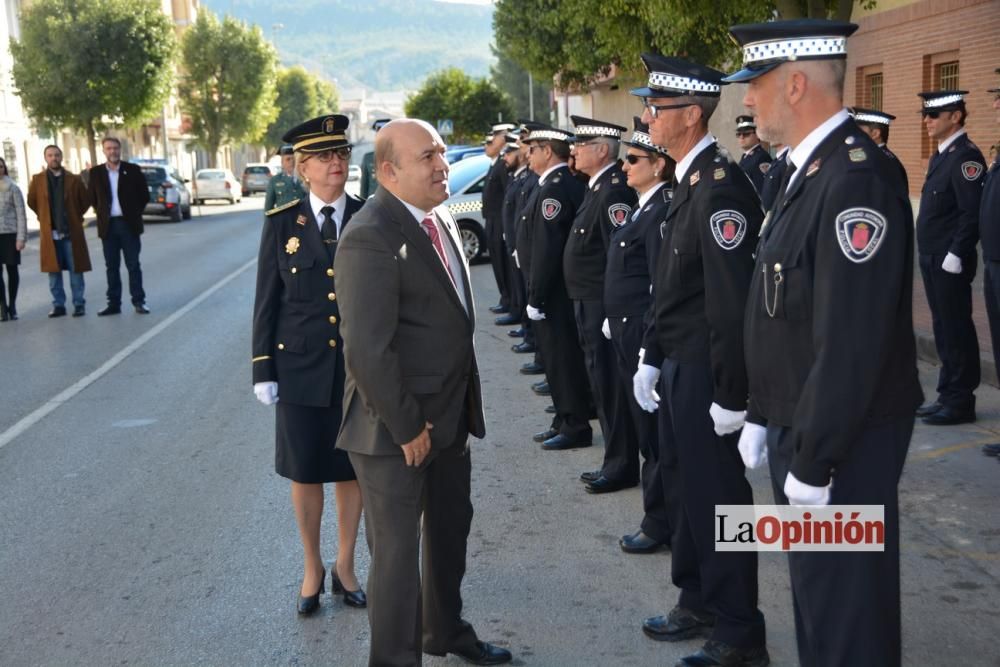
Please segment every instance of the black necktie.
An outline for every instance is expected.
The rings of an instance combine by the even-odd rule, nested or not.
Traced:
[[[324,242],[330,243],[337,240],[337,228],[333,216],[335,210],[333,206],[326,206],[321,209],[321,212],[324,216],[324,220],[321,227],[321,234]]]
[[[780,204],[785,195],[790,183],[792,175],[797,171],[797,165],[789,160],[783,175],[782,180],[779,186],[778,194],[775,200],[775,204]]]

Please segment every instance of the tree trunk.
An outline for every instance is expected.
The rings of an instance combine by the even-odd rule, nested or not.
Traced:
[[[87,131],[88,146],[91,156],[90,161],[91,167],[96,166],[99,160],[98,154],[96,150],[96,137],[95,139],[96,132],[93,119],[89,119],[87,123],[86,131]]]
[[[778,12],[780,19],[790,19],[803,18],[802,8],[798,0],[775,0],[775,6]]]
[[[210,140],[207,148],[209,168],[218,168],[218,159],[219,141],[213,137]]]
[[[825,19],[827,16],[826,2],[823,0],[808,0],[808,12],[807,17],[812,18]]]
[[[835,19],[843,21],[850,21],[853,10],[855,4],[853,0],[838,0]]]

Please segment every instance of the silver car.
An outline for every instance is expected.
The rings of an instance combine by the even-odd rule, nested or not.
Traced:
[[[484,155],[475,155],[461,160],[451,165],[449,176],[449,189],[451,196],[444,202],[459,225],[465,256],[470,263],[488,256],[486,244],[485,224],[482,209],[482,194],[487,174],[492,161]]]
[[[191,219],[191,196],[186,186],[188,180],[181,177],[179,173],[172,167],[163,162],[151,160],[136,160],[142,171],[148,187],[150,199],[144,210],[144,214],[169,217],[171,221],[178,222]]]

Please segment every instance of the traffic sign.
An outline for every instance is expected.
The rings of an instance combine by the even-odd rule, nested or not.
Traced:
[[[445,119],[437,121],[437,128],[438,132],[442,137],[447,136],[451,136],[454,132],[453,125],[453,121],[449,119]]]

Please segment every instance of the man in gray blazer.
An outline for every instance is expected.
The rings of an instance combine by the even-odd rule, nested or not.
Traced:
[[[444,144],[434,128],[422,121],[405,119],[389,122],[376,136],[375,159],[380,188],[353,220],[340,240],[334,267],[342,326],[347,373],[343,421],[336,446],[349,452],[362,492],[372,564],[368,580],[368,609],[371,628],[370,666],[421,665],[422,652],[434,655],[455,654],[473,664],[498,664],[512,660],[510,652],[478,640],[473,628],[461,618],[461,583],[465,570],[466,546],[472,518],[469,434],[481,438],[485,433],[480,383],[473,344],[474,310],[469,276],[456,223],[442,203],[449,197]],[[423,572],[418,569],[422,516]]]

